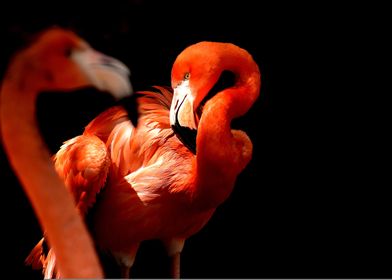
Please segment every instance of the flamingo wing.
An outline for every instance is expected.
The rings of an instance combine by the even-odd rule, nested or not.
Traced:
[[[71,139],[65,142],[54,157],[54,162],[56,170],[59,175],[64,181],[67,187],[73,196],[77,207],[82,215],[85,215],[88,209],[95,203],[97,195],[105,184],[110,165],[110,158],[105,144],[101,139],[94,135],[85,134]]]
[[[82,216],[86,214],[88,209],[95,203],[97,194],[104,187],[110,166],[110,158],[105,143],[95,135],[91,134],[84,134],[64,142],[60,149],[53,158],[56,170],[58,174],[64,181],[66,186],[73,196],[77,208]],[[33,249],[24,262],[31,265],[36,269],[42,268],[45,280],[53,277],[60,278],[61,276],[56,270],[56,257],[52,249],[45,250],[45,245],[46,239],[44,236]]]
[[[120,106],[116,106],[105,111],[96,118],[86,127],[85,132],[81,135],[64,142],[60,149],[53,157],[55,168],[57,173],[65,183],[66,186],[73,196],[77,208],[83,217],[86,215],[88,209],[93,206],[96,200],[96,196],[106,184],[106,180],[110,169],[111,161],[108,150],[105,143],[113,128],[127,119],[127,112]],[[25,260],[26,264],[31,265],[36,269],[42,268],[45,279],[56,277],[57,278],[62,277],[56,270],[56,257],[52,249],[46,250],[46,239],[42,238]]]
[[[69,190],[73,195],[77,207],[83,216],[87,210],[95,204],[96,196],[105,185],[112,164],[115,154],[112,150],[112,145],[106,146],[112,142],[111,136],[123,126],[121,139],[128,139],[133,130],[133,126],[129,120],[127,111],[121,106],[114,106],[103,112],[87,125],[83,134],[64,142],[60,149],[53,158],[56,170],[59,175],[63,180]],[[123,144],[118,146],[125,146],[124,141],[117,140]]]

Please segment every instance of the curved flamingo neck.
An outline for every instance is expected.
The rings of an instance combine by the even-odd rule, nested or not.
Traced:
[[[35,110],[36,92],[27,91],[19,79],[15,79],[8,76],[3,82],[1,90],[1,127],[4,147],[10,162],[34,208],[41,225],[45,232],[51,246],[54,250],[62,277],[69,278],[102,278],[103,275],[90,237],[85,226],[74,207],[73,199],[66,189],[64,184],[58,176],[51,161],[50,154],[43,140],[37,127]]]
[[[216,207],[224,201],[230,194],[232,190],[237,176],[245,167],[251,159],[252,151],[252,142],[244,132],[240,131],[231,130],[230,125],[233,119],[247,112],[259,95],[260,82],[260,78],[257,66],[255,70],[239,77],[237,84],[233,87],[220,92],[209,101],[205,105],[198,129],[196,161],[196,185],[194,193],[194,200],[202,204],[206,208],[212,208]]]

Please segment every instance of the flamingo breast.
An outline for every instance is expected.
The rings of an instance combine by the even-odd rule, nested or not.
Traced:
[[[214,209],[206,211],[195,211],[190,205],[190,192],[193,182],[190,180],[194,162],[194,156],[178,139],[169,128],[156,131],[149,125],[143,125],[143,119],[141,125],[137,129],[129,127],[126,129],[134,129],[131,137],[121,137],[120,130],[126,128],[123,123],[117,124],[108,140],[107,146],[111,149],[113,160],[120,159],[121,163],[132,156],[132,164],[114,164],[111,170],[106,187],[97,201],[94,217],[94,234],[98,244],[102,248],[114,252],[126,252],[143,240],[156,239],[166,239],[176,237],[186,238],[198,232],[207,222],[213,213]],[[125,139],[114,143],[110,140]],[[146,139],[150,139],[149,144],[145,145]],[[162,134],[166,136],[165,140],[161,139]],[[118,166],[122,166],[121,171]]]

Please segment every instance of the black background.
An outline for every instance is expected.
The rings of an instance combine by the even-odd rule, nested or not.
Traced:
[[[180,2],[135,0],[131,1],[107,1],[103,4],[83,1],[56,1],[50,5],[37,2],[28,4],[17,1],[1,5],[1,76],[13,51],[23,46],[35,32],[54,24],[72,28],[98,50],[122,60],[132,71],[131,79],[135,90],[143,90],[152,85],[170,85],[170,70],[175,57],[188,45],[204,40],[232,42],[248,50],[259,65],[262,73],[261,96],[249,113],[238,122],[254,141],[254,156],[248,167],[238,178],[235,189],[227,201],[218,208],[214,216],[204,229],[187,241],[182,257],[182,277],[187,278],[374,278],[391,277],[390,207],[376,158],[378,143],[371,93],[364,95],[361,89],[368,77],[358,74],[367,69],[361,64],[364,58],[363,43],[371,39],[366,32],[366,7],[337,4],[291,4],[245,1],[187,1]],[[23,264],[24,259],[41,235],[41,230],[28,201],[9,167],[3,149],[0,153],[0,177],[2,204],[2,270],[17,278],[41,279],[40,273]],[[67,95],[43,96],[39,103],[39,120],[46,141],[54,153],[63,141],[80,134],[87,123],[114,101],[97,92],[86,91]],[[159,242],[151,241],[145,243],[139,251],[132,275],[138,278],[157,278],[168,277],[168,261]]]

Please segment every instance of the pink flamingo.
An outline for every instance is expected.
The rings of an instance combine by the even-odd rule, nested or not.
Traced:
[[[16,54],[11,62],[1,87],[1,127],[4,147],[10,162],[35,210],[42,227],[57,257],[57,264],[64,277],[71,278],[98,278],[103,276],[90,236],[80,216],[77,212],[72,197],[57,174],[47,148],[37,128],[35,112],[35,101],[40,91],[66,91],[88,86],[94,86],[101,90],[107,91],[118,97],[129,94],[131,90],[128,78],[128,69],[119,61],[96,52],[84,41],[72,32],[58,28],[52,28],[42,33],[32,45]]]

